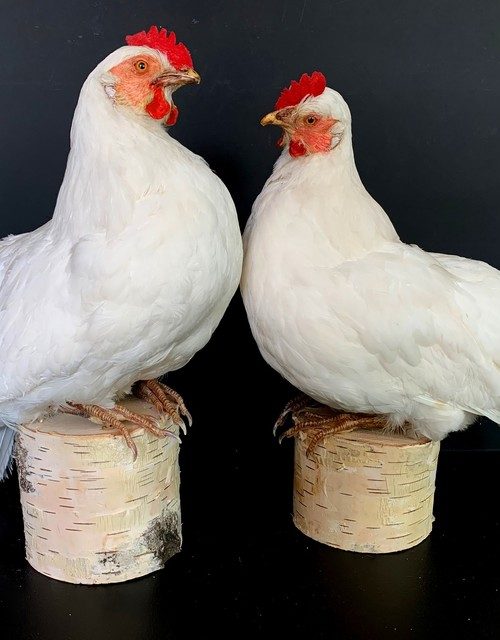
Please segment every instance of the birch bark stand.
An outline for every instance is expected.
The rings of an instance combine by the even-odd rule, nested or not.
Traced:
[[[400,435],[360,429],[331,436],[316,448],[314,455],[309,458],[305,455],[309,438],[302,436],[295,438],[295,467],[293,520],[298,529],[308,536],[320,542],[346,550],[373,553],[384,553],[398,551],[417,545],[429,535],[434,519],[432,513],[437,465],[440,443],[423,439],[417,440]]]
[[[91,584],[126,581],[160,569],[181,548],[179,447],[178,441],[172,437],[158,438],[140,428],[128,425],[138,451],[136,462],[122,436],[82,417],[66,414],[59,414],[44,421],[22,427],[17,437],[15,450],[24,522],[27,560],[39,572],[62,581]],[[129,410],[156,416],[160,426],[176,432],[168,417],[158,414],[150,404],[134,399],[127,399],[123,403]]]

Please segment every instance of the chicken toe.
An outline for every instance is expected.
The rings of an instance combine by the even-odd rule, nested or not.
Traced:
[[[123,406],[118,404],[113,408],[105,408],[97,405],[68,402],[68,408],[64,410],[69,413],[76,414],[86,417],[92,421],[102,424],[103,428],[115,429],[123,436],[127,445],[131,449],[134,461],[137,459],[137,448],[131,435],[129,430],[123,422],[130,422],[135,426],[139,426],[157,437],[165,437],[170,436],[175,438],[179,438],[174,432],[160,428],[152,417],[139,414],[132,411]]]
[[[137,382],[132,389],[134,395],[139,398],[150,402],[159,412],[168,414],[174,423],[186,433],[184,417],[190,427],[192,424],[192,418],[190,413],[187,409],[183,399],[180,394],[163,383],[156,380],[146,380]]]
[[[316,408],[310,408],[304,405],[297,410],[291,412],[294,425],[283,433],[279,438],[280,444],[284,438],[294,437],[302,433],[310,434],[306,455],[310,457],[317,446],[330,435],[359,428],[371,428],[380,429],[387,426],[387,419],[383,416],[371,415],[356,413],[347,413],[339,412],[324,406]]]

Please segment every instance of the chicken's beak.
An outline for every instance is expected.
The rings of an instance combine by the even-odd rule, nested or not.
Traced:
[[[184,70],[169,70],[159,75],[156,79],[155,84],[158,84],[164,87],[171,86],[179,87],[188,84],[199,84],[201,80],[200,75],[193,69],[188,69]]]
[[[263,117],[260,121],[261,126],[266,126],[271,124],[281,126],[285,123],[279,118],[279,111],[275,111],[270,113],[269,113]]]
[[[193,69],[189,69],[183,72],[180,72],[179,78],[183,84],[198,84],[201,82],[201,78],[199,74]]]

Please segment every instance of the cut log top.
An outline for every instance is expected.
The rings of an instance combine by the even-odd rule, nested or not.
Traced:
[[[431,442],[429,439],[422,437],[414,438],[402,433],[387,432],[383,430],[365,429],[357,429],[350,431],[342,432],[336,435],[337,441],[345,440],[352,442],[367,443],[373,446],[390,447],[413,447]]]

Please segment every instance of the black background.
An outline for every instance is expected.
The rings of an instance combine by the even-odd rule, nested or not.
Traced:
[[[461,254],[500,266],[497,240],[500,233],[499,205],[500,5],[496,0],[468,1],[313,0],[252,2],[223,1],[16,1],[0,0],[0,236],[32,230],[51,217],[66,160],[71,119],[83,80],[100,60],[123,43],[123,37],[156,23],[171,28],[190,49],[203,82],[175,95],[182,114],[171,134],[206,159],[232,192],[243,226],[278,153],[275,147],[277,131],[259,129],[259,117],[271,110],[280,89],[305,71],[323,70],[331,86],[342,92],[352,111],[356,161],[365,186],[389,213],[403,239],[429,250]],[[316,637],[377,638],[429,637],[432,630],[457,628],[456,637],[498,637],[498,512],[481,506],[484,495],[496,492],[500,430],[485,421],[445,441],[438,481],[436,529],[430,539],[412,551],[387,557],[355,556],[321,547],[295,532],[290,519],[291,447],[278,448],[271,437],[271,422],[293,390],[259,359],[237,295],[211,343],[188,366],[168,379],[184,396],[196,420],[181,453],[185,548],[161,573],[127,585],[92,589],[62,585],[38,575],[23,563],[22,528],[13,479],[0,488],[0,621],[12,638],[188,638],[196,621],[204,625],[203,639],[222,626],[257,636],[274,627],[291,636],[309,631]]]

